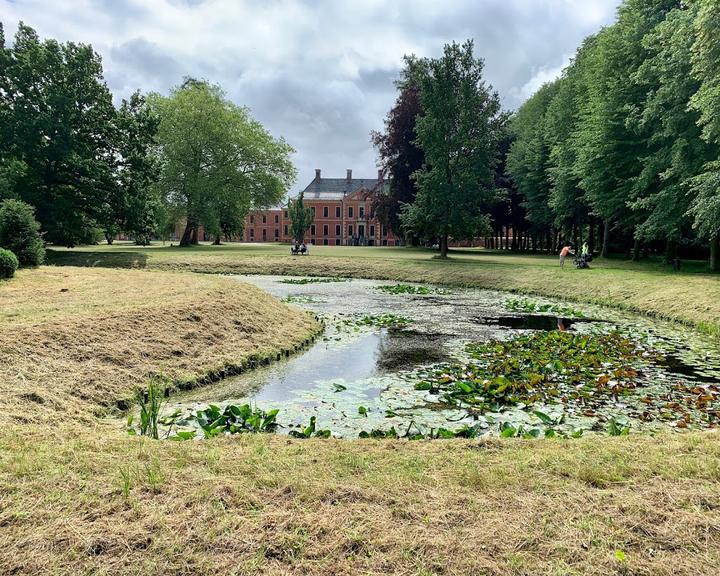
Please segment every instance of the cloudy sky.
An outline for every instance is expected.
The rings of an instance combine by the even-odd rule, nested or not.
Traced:
[[[20,20],[35,28],[41,36],[91,44],[102,55],[106,80],[117,100],[139,89],[165,92],[188,74],[221,84],[233,101],[249,107],[255,116],[277,136],[282,135],[294,146],[299,177],[295,189],[305,186],[319,167],[326,176],[344,176],[347,167],[358,177],[376,174],[375,157],[368,132],[379,128],[395,97],[393,80],[397,78],[404,54],[439,55],[445,42],[474,38],[477,54],[486,60],[486,78],[499,92],[506,108],[514,109],[540,85],[558,75],[584,37],[613,21],[618,0],[0,0],[0,20],[11,38]]]

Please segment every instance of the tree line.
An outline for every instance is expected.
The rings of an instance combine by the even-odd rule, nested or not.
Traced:
[[[543,86],[511,116],[500,113],[494,95],[481,80],[482,61],[471,62],[472,44],[447,46],[443,57],[432,61],[409,57],[397,86],[398,96],[386,119],[384,131],[372,134],[382,165],[389,173],[389,187],[374,207],[379,217],[395,230],[401,230],[417,240],[438,240],[438,227],[446,214],[426,204],[430,193],[456,224],[466,213],[465,225],[454,225],[449,233],[457,240],[486,235],[489,245],[517,250],[557,250],[561,242],[586,242],[604,255],[621,249],[637,259],[650,250],[664,250],[667,260],[674,260],[681,246],[687,253],[709,251],[712,270],[720,270],[720,12],[714,0],[626,0],[619,8],[616,23],[585,40],[560,78]],[[478,182],[444,181],[434,171],[455,179],[465,159],[468,171],[480,176]],[[469,140],[493,145],[492,153],[476,156]],[[461,187],[465,204],[450,191],[454,185]],[[457,145],[454,151],[440,148],[453,140]],[[478,125],[467,126],[467,118],[474,115]]]
[[[7,45],[0,22],[0,201],[11,199],[31,206],[41,226],[44,242],[69,246],[96,242],[104,236],[110,242],[121,233],[145,245],[153,237],[164,236],[181,221],[186,223],[181,244],[196,243],[200,225],[217,240],[239,233],[246,213],[253,207],[279,203],[296,175],[289,157],[293,150],[283,139],[276,139],[243,108],[231,103],[220,87],[189,78],[166,95],[135,93],[116,106],[104,79],[100,56],[88,45],[39,38],[33,29],[21,23],[11,45]]]

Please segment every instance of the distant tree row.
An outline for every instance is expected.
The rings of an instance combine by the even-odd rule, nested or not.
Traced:
[[[33,29],[21,23],[11,46],[6,46],[3,30],[0,23],[0,199],[19,199],[33,207],[46,242],[70,246],[95,242],[103,235],[109,243],[120,233],[145,244],[154,236],[162,236],[179,222],[186,222],[182,244],[197,242],[197,230],[201,226],[218,240],[237,233],[248,210],[279,202],[296,176],[289,156],[293,149],[282,140],[275,140],[246,110],[229,102],[219,87],[189,79],[167,96],[134,94],[116,107],[104,81],[101,60],[89,45],[40,40]]]
[[[619,9],[617,23],[586,39],[562,77],[542,87],[506,122],[491,91],[481,81],[482,62],[472,59],[472,45],[447,45],[443,58],[432,60],[409,57],[397,86],[399,94],[385,121],[385,131],[372,134],[381,162],[389,174],[387,190],[375,203],[375,212],[388,226],[417,240],[442,241],[438,226],[448,214],[454,224],[449,234],[456,240],[485,235],[489,246],[518,250],[557,250],[561,241],[588,242],[591,249],[600,249],[603,255],[621,249],[637,258],[650,249],[664,248],[668,261],[675,258],[679,245],[700,252],[710,248],[712,269],[720,270],[720,13],[714,0],[626,0]],[[478,180],[446,182],[435,176],[463,166]],[[439,206],[446,210],[429,209],[424,196],[433,189]],[[480,137],[489,148],[476,157]],[[451,188],[466,188],[459,198]],[[489,186],[489,170],[494,174],[494,186]]]
[[[667,260],[675,259],[679,245],[710,246],[712,269],[720,270],[720,12],[715,0],[627,0],[620,6],[616,23],[584,41],[571,64],[557,81],[545,85],[520,108],[512,120],[514,140],[507,156],[507,170],[522,197],[529,230],[543,246],[555,248],[559,239],[586,240],[605,255],[614,247],[626,246],[636,260],[650,246],[664,245]]]

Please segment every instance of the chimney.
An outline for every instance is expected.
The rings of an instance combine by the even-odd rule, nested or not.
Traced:
[[[352,180],[352,169],[347,169],[347,173],[346,178],[348,181],[351,180]]]
[[[321,178],[321,169],[315,169],[315,179],[318,180]]]

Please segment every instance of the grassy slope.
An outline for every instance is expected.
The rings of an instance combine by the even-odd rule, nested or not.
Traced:
[[[124,398],[131,397],[136,387],[143,384],[149,373],[162,371],[177,381],[188,382],[239,366],[252,355],[266,356],[297,347],[317,329],[317,324],[308,314],[285,306],[256,288],[218,277],[158,272],[103,270],[46,267],[38,271],[22,271],[14,281],[0,283],[0,422],[54,422],[69,419],[87,420]]]
[[[314,328],[308,317],[291,315],[275,301],[217,277],[127,271],[42,268],[0,286],[0,574],[480,574],[575,574],[712,575],[720,562],[720,446],[716,433],[581,439],[576,441],[301,441],[268,435],[175,444],[125,436],[118,425],[90,415],[128,392],[147,369],[160,367],[190,378],[228,358],[287,343],[286,337]],[[150,251],[156,265],[201,267],[203,250],[178,252],[174,265]],[[338,264],[371,275],[376,264],[358,253]],[[267,255],[271,265],[316,266],[315,255],[304,260]],[[269,312],[278,317],[266,331],[254,319]],[[231,251],[233,265],[239,270],[252,261]],[[379,274],[401,269],[404,253]]]
[[[226,273],[254,273],[367,277],[400,281],[423,281],[454,285],[473,286],[558,297],[570,300],[600,303],[686,323],[716,334],[720,333],[720,278],[703,272],[700,263],[687,263],[687,272],[674,274],[658,264],[637,264],[616,260],[594,262],[592,270],[575,270],[571,265],[560,271],[555,257],[504,254],[474,250],[452,251],[449,262],[433,258],[434,252],[422,249],[388,248],[313,247],[310,257],[290,257],[286,246],[229,244],[221,247],[204,246],[188,249],[164,247],[137,248],[126,245],[94,247],[88,249],[53,252],[52,261],[59,264],[132,267]]]

